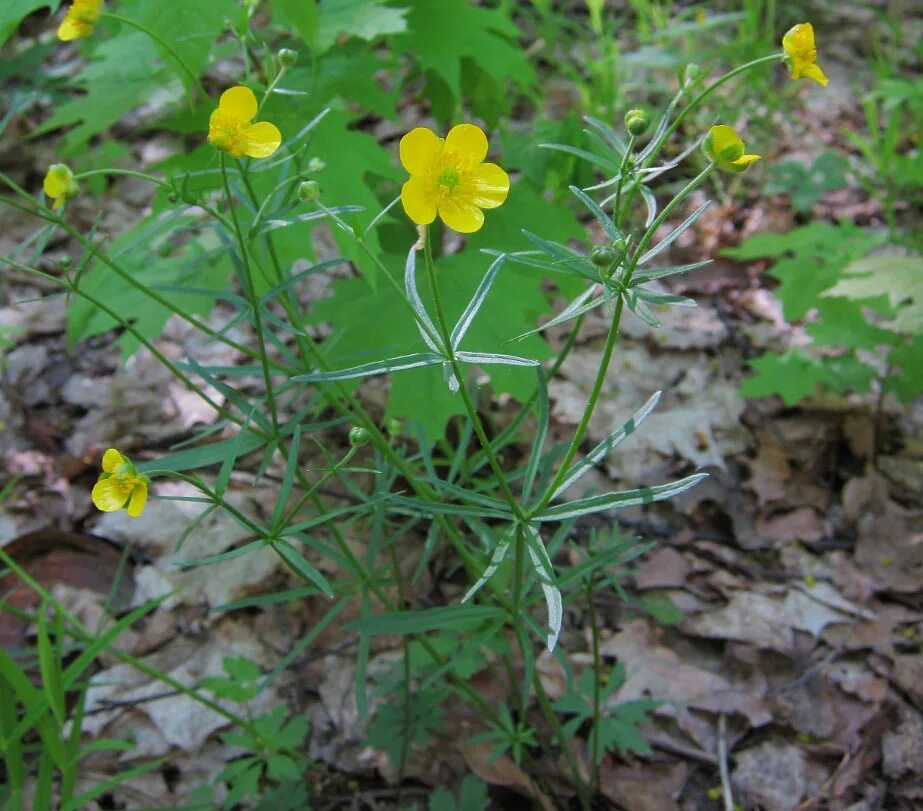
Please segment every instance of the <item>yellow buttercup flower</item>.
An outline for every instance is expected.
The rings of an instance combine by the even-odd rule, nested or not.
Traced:
[[[784,35],[782,43],[791,72],[791,79],[798,79],[802,77],[813,79],[825,87],[829,81],[816,61],[817,53],[813,27],[811,23],[802,23],[794,26]]]
[[[99,19],[102,10],[103,0],[73,0],[73,1],[57,31],[57,38],[62,41],[70,41],[80,38],[89,37]]]
[[[64,164],[53,164],[49,168],[43,181],[43,189],[47,198],[54,201],[52,207],[55,211],[79,192],[78,185],[70,168]]]
[[[483,162],[488,152],[487,137],[480,128],[472,124],[461,124],[452,128],[444,140],[427,128],[415,128],[405,135],[400,141],[400,161],[411,177],[402,187],[401,198],[405,211],[412,221],[419,225],[429,225],[438,216],[451,228],[462,233],[471,233],[480,229],[485,221],[482,209],[499,207],[506,199],[511,185],[507,173],[496,164]]]
[[[91,497],[94,504],[99,510],[106,512],[114,512],[125,508],[131,517],[138,517],[143,512],[147,498],[149,481],[147,477],[138,473],[130,460],[115,449],[111,448],[104,453],[102,461],[102,472],[92,490]]]
[[[278,149],[282,140],[280,131],[276,126],[268,122],[251,123],[258,110],[257,100],[253,92],[245,86],[237,86],[224,91],[220,98],[218,107],[210,116],[208,140],[215,148],[229,152],[235,158],[246,156],[257,158],[269,157]]]
[[[726,125],[717,125],[712,127],[704,140],[702,147],[707,157],[716,164],[722,170],[734,172],[742,172],[753,163],[761,159],[761,156],[754,154],[744,154],[745,147],[743,141],[732,128]]]

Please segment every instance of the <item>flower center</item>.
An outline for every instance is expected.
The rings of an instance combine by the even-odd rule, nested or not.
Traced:
[[[442,171],[437,180],[437,184],[451,191],[458,185],[461,180],[461,175],[458,169],[454,167],[447,167]]]
[[[209,141],[217,148],[225,150],[230,150],[233,143],[239,132],[247,126],[247,123],[235,118],[222,115],[215,115],[210,123]]]

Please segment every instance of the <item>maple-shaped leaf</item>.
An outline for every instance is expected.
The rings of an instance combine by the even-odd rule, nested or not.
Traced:
[[[466,0],[414,0],[406,19],[408,27],[407,33],[394,38],[395,45],[411,55],[424,71],[432,71],[445,82],[455,99],[462,98],[462,59],[471,58],[486,76],[507,78],[524,88],[533,80],[534,75],[524,50],[516,41],[521,32],[503,10],[479,7]]]

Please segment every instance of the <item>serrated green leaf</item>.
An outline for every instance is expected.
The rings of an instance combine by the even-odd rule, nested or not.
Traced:
[[[47,8],[50,15],[55,14],[61,4],[61,0],[5,0],[0,6],[0,46],[2,46],[16,30],[22,20],[38,9]],[[49,17],[49,28],[52,27],[52,21]]]
[[[381,35],[401,33],[407,29],[407,8],[396,8],[385,5],[386,0],[323,0],[319,7],[319,16],[316,43],[320,53],[328,50],[341,35],[357,37],[366,40],[372,40]]]

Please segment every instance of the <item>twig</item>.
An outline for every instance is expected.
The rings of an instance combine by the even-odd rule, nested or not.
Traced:
[[[724,713],[720,713],[718,721],[718,762],[723,794],[723,799],[725,811],[734,811],[734,803],[731,790],[727,759],[728,755],[726,737],[726,717]]]

